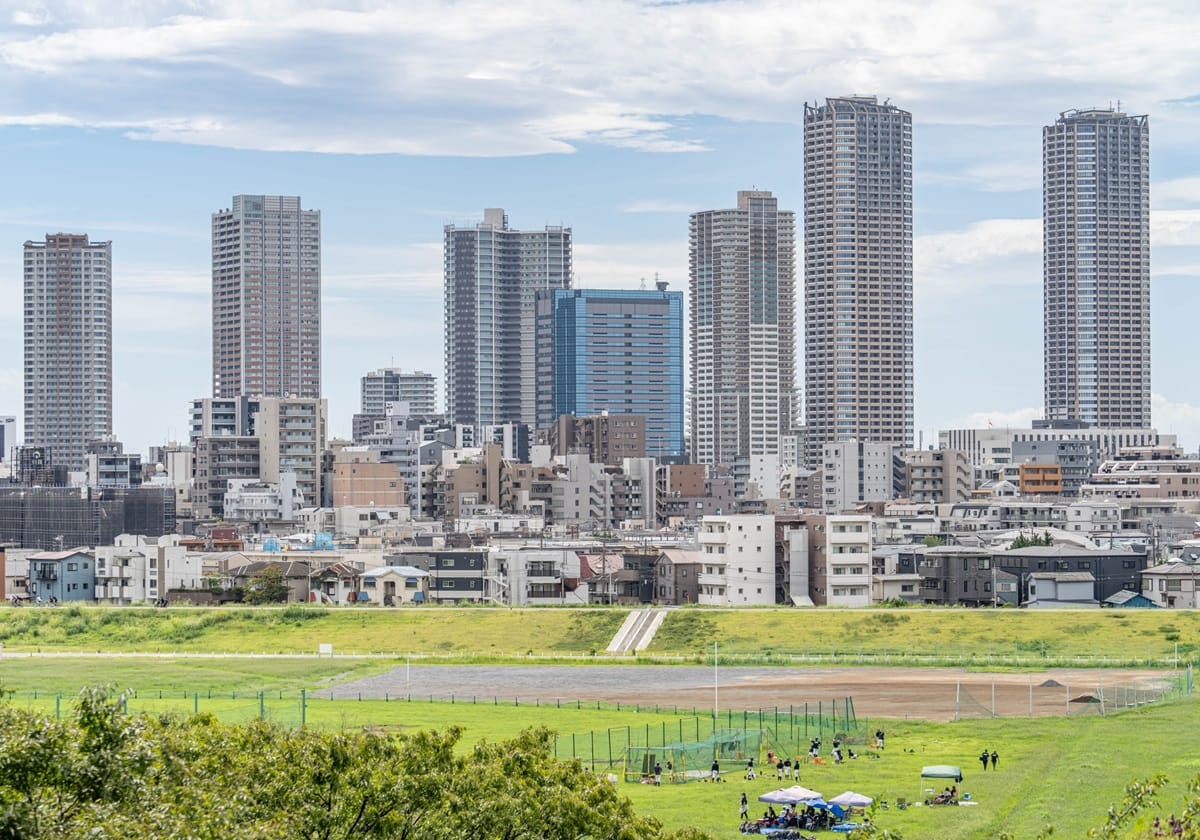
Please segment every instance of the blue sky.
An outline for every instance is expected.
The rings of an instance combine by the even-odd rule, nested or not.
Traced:
[[[1116,104],[1151,119],[1154,420],[1193,451],[1200,442],[1200,402],[1188,336],[1200,309],[1200,56],[1194,47],[1195,15],[1190,2],[812,2],[568,2],[564,0],[315,3],[286,0],[9,0],[0,7],[0,240],[0,414],[22,414],[21,242],[61,230],[114,240],[115,433],[133,449],[186,437],[187,403],[210,390],[209,217],[236,193],[295,193],[323,213],[324,379],[332,434],[348,435],[362,373],[389,364],[442,375],[441,230],[446,222],[473,223],[486,205],[506,208],[515,227],[573,226],[577,286],[633,287],[656,274],[681,289],[687,281],[687,213],[731,205],[739,188],[771,189],[790,210],[802,211],[802,104],[845,93],[875,93],[913,112],[915,125],[916,411],[926,445],[939,428],[1027,422],[1042,411],[1040,128],[1066,109]]]

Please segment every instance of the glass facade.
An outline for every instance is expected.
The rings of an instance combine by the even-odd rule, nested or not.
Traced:
[[[646,417],[646,455],[658,458],[678,458],[684,455],[683,423],[683,294],[660,289],[650,290],[559,289],[540,293],[537,302],[538,382],[538,426],[548,427],[561,415],[635,414]]]

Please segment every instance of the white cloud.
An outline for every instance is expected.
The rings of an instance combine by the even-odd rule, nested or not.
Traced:
[[[995,162],[981,162],[969,165],[956,172],[927,172],[922,177],[923,183],[960,185],[980,190],[984,192],[1015,192],[1040,189],[1042,174],[1040,160],[1008,160]]]
[[[1177,435],[1179,443],[1187,452],[1195,452],[1200,441],[1200,406],[1182,402],[1173,402],[1162,394],[1154,393],[1151,398],[1152,423],[1159,432]]]
[[[916,284],[921,291],[942,294],[967,292],[980,285],[1003,285],[1041,283],[1042,224],[1040,219],[992,219],[974,223],[961,230],[922,235],[916,238],[914,250]]]
[[[1156,210],[1151,212],[1151,247],[1192,246],[1200,245],[1200,208],[1189,210]]]
[[[1191,2],[1172,0],[1146,5],[1124,0],[1019,0],[1001,9],[989,3],[952,0],[898,0],[885,6],[872,0],[831,4],[818,0],[735,0],[697,4],[656,4],[630,0],[585,4],[563,0],[508,0],[501,11],[491,0],[439,0],[422,4],[361,0],[341,9],[315,8],[305,0],[45,0],[12,13],[13,26],[0,33],[0,121],[24,125],[120,126],[146,139],[278,150],[495,156],[570,152],[579,142],[672,153],[704,150],[707,139],[691,126],[695,114],[739,121],[799,121],[803,100],[850,89],[888,94],[922,121],[981,125],[1042,123],[1066,106],[1099,104],[1115,96],[1166,119],[1192,119],[1179,93],[1193,91],[1200,56],[1181,34],[1193,24]],[[987,190],[1026,189],[1034,175],[1026,163],[976,165],[963,172]],[[36,110],[51,92],[59,110],[48,114]],[[1097,42],[1105,43],[1105,61],[1094,61]],[[1121,21],[1121,38],[1110,38],[1115,20]],[[1078,102],[1061,102],[1065,90]]]
[[[1169,210],[1183,208],[1190,208],[1200,206],[1200,177],[1187,177],[1174,179],[1157,181],[1152,182],[1151,199],[1154,210]]]

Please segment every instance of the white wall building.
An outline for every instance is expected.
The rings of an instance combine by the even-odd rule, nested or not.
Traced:
[[[719,606],[768,605],[775,603],[775,517],[770,515],[703,516],[698,530],[700,571],[698,603]]]
[[[496,581],[499,599],[510,606],[518,607],[544,605],[583,605],[589,602],[589,586],[581,580],[581,562],[576,550],[566,548],[535,548],[523,547],[511,549],[492,549],[488,556],[488,575]]]
[[[169,591],[178,589],[197,590],[203,586],[202,554],[188,551],[178,544],[178,535],[169,535],[159,538],[149,538],[139,535],[122,534],[117,537],[112,546],[100,546],[95,549],[95,576],[94,597],[98,602],[121,605],[145,602],[167,597]]]
[[[822,508],[826,514],[834,514],[853,509],[860,502],[888,501],[895,498],[899,448],[889,443],[852,442],[824,445],[822,459]]]
[[[271,484],[250,479],[230,479],[224,500],[224,516],[225,520],[246,521],[291,520],[304,505],[304,499],[297,485],[296,474],[292,472],[280,473],[279,484]]]

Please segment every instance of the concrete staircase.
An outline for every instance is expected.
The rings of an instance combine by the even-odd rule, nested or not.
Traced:
[[[608,653],[619,654],[643,650],[649,646],[667,614],[667,609],[640,609],[631,611],[606,648]]]

